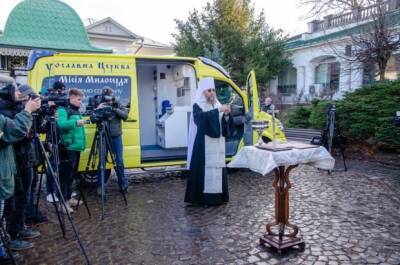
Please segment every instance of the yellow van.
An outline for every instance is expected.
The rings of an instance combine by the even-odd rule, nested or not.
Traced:
[[[85,95],[84,105],[86,105],[89,97],[99,94],[104,86],[108,86],[114,89],[117,100],[130,109],[128,120],[123,125],[124,160],[126,168],[139,168],[182,165],[186,164],[186,155],[189,121],[192,103],[199,78],[210,76],[214,78],[218,98],[221,103],[230,105],[236,128],[236,134],[226,140],[226,149],[227,159],[235,155],[238,150],[245,144],[250,144],[258,140],[258,134],[253,132],[249,123],[249,119],[263,119],[271,122],[271,116],[260,110],[259,100],[254,71],[250,73],[248,77],[246,90],[240,89],[231,79],[228,73],[219,64],[205,58],[167,57],[156,57],[131,55],[55,53],[48,51],[33,51],[30,56],[28,62],[28,83],[38,92],[43,92],[52,86],[55,81],[62,81],[67,88],[78,88],[84,91]],[[96,126],[90,124],[85,126],[88,133],[86,151],[81,155],[80,168],[81,172],[85,171],[88,157]],[[280,122],[276,119],[276,139],[285,140]],[[272,125],[262,133],[264,141],[272,140]]]

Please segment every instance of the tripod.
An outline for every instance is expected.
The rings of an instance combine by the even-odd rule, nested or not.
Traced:
[[[46,116],[49,125],[48,128],[48,142],[51,146],[51,156],[49,157],[50,163],[52,166],[56,177],[58,178],[59,174],[59,167],[60,163],[59,158],[59,142],[58,138],[56,121],[53,116]],[[41,189],[43,180],[43,176],[46,171],[48,181],[53,180],[53,179],[50,175],[49,169],[46,164],[44,158],[43,161],[41,174],[40,172],[38,191],[36,195],[36,202],[34,205],[34,210],[36,215],[38,215],[39,209],[39,205],[41,193]],[[56,198],[53,191],[51,195],[53,201],[53,205],[57,216],[62,233],[64,238],[66,238],[65,227],[63,216],[56,202]],[[91,217],[91,215],[87,202],[86,198],[83,194],[81,184],[79,180],[78,185],[78,189],[82,197],[83,202],[87,210],[89,217]],[[37,132],[36,119],[34,119],[34,131]],[[35,146],[37,146],[39,142],[35,141]]]
[[[36,120],[34,117],[33,122],[33,136],[37,145],[38,145],[40,154],[44,159],[44,165],[47,170],[47,177],[51,176],[49,177],[54,181],[54,185],[56,189],[59,201],[64,209],[70,223],[76,239],[83,254],[87,265],[91,265],[87,255],[86,251],[80,238],[75,225],[69,212],[64,198],[61,191],[58,175],[58,172],[55,171],[43,144],[40,140],[39,135],[37,132]],[[60,212],[55,201],[55,197],[53,193],[53,200],[60,226],[63,233],[65,239],[65,225],[61,217]],[[55,129],[56,123],[54,117],[50,117],[50,128],[51,138],[55,138],[57,141],[57,135]],[[58,147],[56,147],[57,157],[53,152],[53,157],[56,162],[58,162]],[[39,182],[41,183],[43,174],[42,172],[41,178]],[[58,164],[56,164],[56,170],[58,170]],[[59,146],[56,143],[55,146]],[[38,210],[38,204],[36,208]]]
[[[335,105],[328,105],[327,108],[327,116],[326,129],[324,130],[323,137],[324,145],[328,150],[329,154],[330,152],[331,154],[333,145],[337,145],[339,148],[342,156],[344,167],[344,171],[347,171],[347,167],[346,162],[344,151],[344,146],[343,142],[342,137],[339,132],[338,128],[335,128],[336,110],[336,109]],[[335,133],[335,129],[336,131],[338,133]],[[328,172],[331,173],[331,170]]]
[[[86,168],[86,171],[89,171],[89,168],[95,168],[96,162],[96,156],[99,159],[98,164],[98,171],[100,176],[101,190],[102,216],[102,220],[104,220],[105,204],[105,191],[104,187],[105,177],[106,164],[108,153],[110,154],[112,164],[115,171],[118,174],[117,166],[115,160],[115,155],[112,148],[111,143],[111,139],[108,126],[107,121],[102,119],[96,123],[96,130],[90,152]],[[124,200],[126,206],[127,204],[127,199],[123,188],[118,181],[119,188]]]

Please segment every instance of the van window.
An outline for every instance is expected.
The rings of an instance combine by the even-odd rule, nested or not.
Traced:
[[[59,81],[63,82],[67,90],[73,88],[77,88],[83,91],[85,95],[83,102],[83,111],[86,108],[89,98],[99,94],[101,94],[102,89],[105,87],[109,87],[113,89],[116,100],[120,102],[124,106],[130,108],[131,90],[131,77],[127,76],[106,76],[84,75],[62,75],[60,76],[52,76],[44,78],[42,82],[41,91],[42,94],[45,94],[47,90],[53,86],[54,82]]]
[[[218,80],[215,80],[216,92],[218,100],[221,104],[225,104],[229,105],[233,104],[237,106],[244,107],[243,100],[239,94],[226,82]]]

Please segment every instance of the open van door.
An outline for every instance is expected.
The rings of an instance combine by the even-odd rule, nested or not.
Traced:
[[[255,71],[253,70],[252,69],[248,75],[246,85],[247,95],[248,101],[249,111],[252,112],[252,119],[254,119],[254,115],[260,112],[260,107],[258,93],[258,89],[256,79]]]
[[[260,112],[260,108],[256,78],[255,71],[251,70],[247,78],[246,86],[248,105],[248,111],[245,116],[244,129],[244,144],[247,145],[253,145],[254,141],[254,134],[253,130],[251,126],[251,121],[256,118],[256,115]]]

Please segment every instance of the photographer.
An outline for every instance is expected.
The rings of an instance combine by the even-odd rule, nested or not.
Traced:
[[[58,81],[56,81],[53,85],[52,89],[47,91],[46,92],[47,96],[52,95],[49,97],[56,98],[63,98],[66,94],[66,90],[65,86],[62,82]],[[53,198],[55,198],[56,203],[58,200],[57,196],[55,192],[55,187],[54,180],[51,178],[47,178],[46,181],[46,185],[47,193],[46,200],[49,202],[53,202]],[[47,112],[48,115],[56,116],[57,114],[57,108],[58,108],[57,104],[53,100],[49,100],[48,102],[48,106],[49,110]],[[46,136],[46,141],[48,144],[48,148],[50,151],[50,160],[52,163],[53,168],[56,168],[58,165],[55,164],[55,160],[53,156],[53,147],[50,143],[50,139],[51,137],[48,133]],[[51,128],[47,128],[47,132],[49,132]],[[58,137],[60,132],[56,132]]]
[[[11,239],[9,243],[10,248],[14,250],[20,250],[33,247],[33,244],[22,239],[35,238],[41,234],[26,227],[25,226],[25,218],[24,214],[28,201],[28,197],[30,190],[33,174],[37,159],[31,134],[28,132],[22,140],[14,144],[14,148],[15,156],[18,157],[18,163],[16,166],[17,173],[15,176],[15,191],[13,196],[6,201],[5,208],[5,215],[8,223],[7,230],[10,235]],[[28,111],[32,111],[31,101],[36,103],[40,107],[40,99],[30,100],[30,95],[34,93],[31,87],[23,84],[16,89],[14,85],[9,85],[2,89],[0,103],[0,114],[12,119],[22,110],[28,106]]]
[[[58,107],[57,112],[58,118],[57,123],[60,133],[61,142],[59,146],[60,164],[59,172],[60,170],[60,183],[62,194],[67,204],[68,212],[73,213],[71,206],[77,206],[77,200],[71,197],[72,193],[71,189],[75,174],[77,174],[80,156],[80,152],[85,149],[86,141],[84,125],[85,121],[83,120],[79,110],[82,103],[83,96],[84,96],[83,92],[78,89],[69,89],[69,103],[67,107]]]
[[[125,177],[124,168],[123,153],[122,132],[122,128],[121,126],[122,120],[127,120],[128,116],[128,110],[117,101],[115,99],[113,91],[110,87],[104,87],[102,91],[101,99],[101,103],[97,106],[97,110],[98,109],[106,107],[111,107],[113,112],[112,118],[108,121],[108,125],[109,133],[111,138],[111,142],[112,150],[115,155],[116,162],[117,166],[117,172],[116,172],[119,184],[122,188],[124,192],[128,192],[128,185],[127,181]],[[101,192],[101,181],[100,174],[98,174],[97,188],[97,192],[100,196]]]
[[[0,114],[0,165],[0,220],[2,220],[4,208],[4,201],[10,197],[14,192],[14,176],[16,172],[15,156],[12,144],[20,140],[25,137],[32,124],[32,118],[31,113],[40,107],[40,100],[29,100],[25,105],[24,110],[15,115],[14,119],[10,119]],[[11,260],[5,253],[0,242],[0,262],[7,262]],[[17,90],[15,98],[19,98],[19,93]]]
[[[54,139],[57,143],[58,147],[58,133],[56,130],[57,139],[53,138],[51,127],[49,120],[56,119],[56,110],[59,105],[66,105],[67,99],[65,96],[65,87],[62,82],[56,81],[53,85],[53,87],[47,90],[42,97],[42,105],[40,109],[36,114],[34,118],[36,122],[36,133],[46,133],[46,137],[47,149],[50,155],[50,160],[53,168],[58,167],[58,153],[54,153],[55,147],[51,144],[55,141],[49,139]],[[27,206],[25,210],[25,218],[27,223],[36,224],[46,222],[47,218],[45,214],[38,210],[37,205],[35,205],[37,193],[40,188],[38,185],[39,177],[37,167],[34,172]],[[46,172],[46,185],[47,189],[46,198],[48,202],[53,202],[53,197],[57,203],[58,199],[55,190],[54,181],[49,172]],[[44,163],[41,153],[37,153],[38,161],[38,165]],[[35,145],[36,151],[39,152],[38,147]],[[57,159],[55,159],[54,155],[57,155]]]

